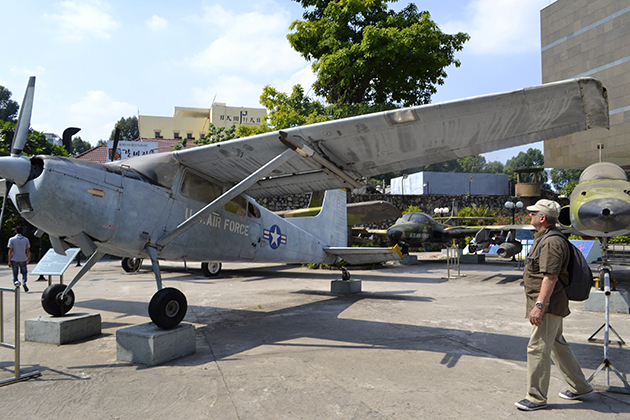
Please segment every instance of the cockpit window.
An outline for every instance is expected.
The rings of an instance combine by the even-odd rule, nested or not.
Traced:
[[[187,171],[184,176],[184,179],[182,183],[181,190],[182,195],[184,195],[193,199],[207,204],[213,201],[222,194],[222,189],[220,186],[213,183],[202,177],[197,175],[193,172]]]
[[[421,213],[410,213],[410,215],[411,215],[409,220],[412,222],[417,223],[431,224],[432,220],[431,221],[430,217],[425,214]]]
[[[608,162],[600,162],[590,166],[584,170],[579,179],[579,182],[587,181],[591,181],[601,179],[610,179],[627,181],[627,176],[624,170],[615,164]]]
[[[224,205],[226,210],[240,216],[245,216],[246,214],[247,200],[243,197],[239,195]]]

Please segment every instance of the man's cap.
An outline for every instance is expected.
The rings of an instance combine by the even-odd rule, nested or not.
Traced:
[[[558,217],[561,209],[561,207],[557,202],[550,200],[542,199],[538,201],[533,205],[527,207],[527,211],[535,211],[540,212],[550,217]]]

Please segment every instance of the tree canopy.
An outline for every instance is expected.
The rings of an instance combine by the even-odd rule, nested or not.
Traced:
[[[16,123],[19,106],[17,102],[11,99],[12,93],[5,87],[0,85],[0,120],[3,121]]]
[[[86,141],[83,141],[81,137],[79,136],[75,136],[72,140],[72,145],[73,153],[75,156],[80,154],[86,151],[91,149],[92,147],[90,143]]]
[[[121,130],[120,137],[119,141],[136,141],[139,137],[138,118],[135,116],[127,118],[122,118],[115,124],[121,126]],[[115,127],[114,127],[110,135],[109,141],[114,141],[115,131]]]
[[[446,76],[445,68],[453,64],[459,67],[460,61],[454,58],[455,52],[461,50],[470,36],[462,32],[452,35],[443,33],[431,19],[429,12],[419,12],[414,4],[409,5],[399,12],[387,9],[388,1],[378,0],[296,0],[306,9],[301,20],[294,21],[289,28],[292,32],[287,37],[292,47],[306,59],[313,62],[312,67],[317,76],[313,91],[337,107],[357,105],[385,105],[391,107],[409,106],[429,103],[437,85],[443,84]]]

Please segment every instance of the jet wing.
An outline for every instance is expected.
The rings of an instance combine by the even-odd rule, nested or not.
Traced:
[[[287,149],[289,142],[297,153],[247,190],[248,194],[256,198],[337,188],[358,186],[363,178],[511,147],[557,137],[595,127],[608,127],[609,122],[606,90],[598,80],[593,78],[580,78],[507,92],[447,102],[400,109],[287,129],[283,132],[272,132],[172,153],[179,162],[221,182],[231,185],[239,182]],[[285,143],[278,140],[281,133],[285,138]]]

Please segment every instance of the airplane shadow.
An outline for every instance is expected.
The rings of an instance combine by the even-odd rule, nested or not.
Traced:
[[[239,310],[225,308],[190,306],[185,321],[204,325],[197,328],[197,353],[165,364],[188,366],[200,365],[219,360],[233,360],[243,353],[262,346],[274,346],[302,348],[339,348],[417,351],[443,353],[442,364],[453,369],[462,356],[482,357],[520,362],[525,362],[528,337],[500,333],[473,331],[462,329],[417,325],[401,322],[396,323],[343,318],[342,313],[358,302],[368,300],[408,301],[419,304],[432,304],[432,297],[404,296],[405,291],[337,296],[322,292],[304,290],[293,293],[331,298],[273,311]],[[146,317],[146,303],[111,301],[101,299],[76,303],[83,308],[112,311],[113,303],[122,312],[120,317],[141,312]],[[583,368],[596,370],[602,362],[602,346],[598,344],[571,343],[572,348]],[[622,372],[628,371],[630,358],[627,350],[611,345],[609,351],[609,357]],[[150,368],[139,365],[138,369]],[[305,344],[304,338],[310,339]]]

